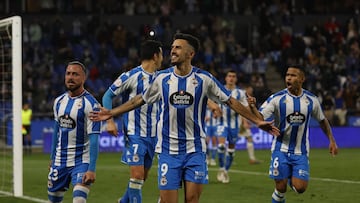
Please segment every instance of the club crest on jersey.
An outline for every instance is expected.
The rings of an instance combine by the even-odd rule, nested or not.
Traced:
[[[67,115],[63,115],[59,117],[59,124],[61,128],[70,129],[74,129],[76,127],[76,123],[74,119],[72,119],[69,115],[65,114]]]
[[[305,121],[305,115],[304,115],[299,112],[295,112],[291,114],[289,114],[286,118],[288,123],[293,126],[297,126],[303,124]]]
[[[176,108],[186,108],[193,104],[194,100],[193,96],[189,93],[185,91],[181,90],[178,92],[173,93],[170,97],[170,103]]]
[[[160,185],[165,186],[163,185],[167,185],[167,180],[165,176],[162,176],[160,181]]]

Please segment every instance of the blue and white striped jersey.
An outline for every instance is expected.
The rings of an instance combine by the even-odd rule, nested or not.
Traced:
[[[240,128],[240,127],[242,123],[242,116],[231,109],[228,105],[224,104],[220,104],[220,105],[222,112],[222,116],[219,120],[218,126],[219,125],[220,125],[231,128],[232,129]],[[233,97],[246,107],[248,106],[248,101],[247,103],[246,95],[245,91],[238,88],[234,88],[233,90],[229,90],[227,91],[231,91],[231,96]]]
[[[94,122],[89,119],[88,116],[91,111],[99,111],[100,104],[98,102],[89,92],[85,91],[80,96],[74,97],[70,97],[67,92],[63,94],[55,99],[53,108],[55,121],[59,124],[58,141],[56,147],[54,165],[57,166],[64,166],[69,167],[77,165],[81,163],[90,163],[90,155],[89,150],[90,148],[89,135],[95,133],[100,133],[101,126],[101,122]]]
[[[214,114],[210,108],[206,108],[206,113],[205,117],[207,118],[205,121],[205,125],[208,126],[213,127],[217,126],[218,120],[218,118],[216,118],[215,119]]]
[[[308,91],[303,89],[301,96],[295,96],[290,94],[287,89],[285,89],[272,95],[264,102],[260,108],[260,111],[266,120],[274,118],[275,124],[280,130],[280,136],[273,139],[271,150],[274,151],[278,151],[287,152],[295,154],[303,154],[308,155],[310,149],[308,136],[309,134],[309,122],[312,115],[316,120],[321,121],[325,118],[319,101],[317,97]]]
[[[136,109],[126,113],[122,115],[124,124],[124,130],[127,135],[137,135],[143,137],[156,137],[156,128],[158,108],[157,104],[146,104]],[[116,95],[121,95],[124,103],[135,96],[142,93],[148,87],[155,77],[156,73],[151,74],[146,72],[141,66],[137,66],[131,70],[120,75],[109,88]]]
[[[156,148],[156,153],[179,154],[183,154],[195,152],[206,152],[205,133],[205,116],[208,98],[217,102],[225,102],[230,98],[230,94],[209,72],[193,67],[191,72],[186,76],[179,76],[174,73],[174,66],[163,71],[159,72],[153,83],[143,94],[143,98],[146,103],[153,103],[159,101],[160,109],[160,116],[157,128],[158,130],[158,140]]]

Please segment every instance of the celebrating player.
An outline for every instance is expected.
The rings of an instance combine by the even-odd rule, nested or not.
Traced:
[[[62,202],[66,190],[68,190],[70,182],[73,184],[73,203],[85,203],[90,189],[90,185],[95,182],[96,175],[95,172],[98,153],[98,139],[101,127],[101,123],[92,121],[88,118],[89,112],[98,110],[100,105],[92,95],[84,89],[84,85],[86,78],[86,69],[84,65],[77,61],[69,62],[66,68],[65,79],[65,85],[68,91],[55,99],[53,108],[55,121],[54,131],[52,139],[50,171],[48,177],[48,200],[53,203]]]
[[[123,153],[123,162],[127,163],[130,167],[130,178],[127,189],[119,202],[124,203],[131,202],[142,203],[142,186],[147,177],[152,164],[155,152],[156,136],[156,128],[158,108],[156,104],[148,104],[122,115],[123,117],[124,135],[126,139],[126,149]],[[141,46],[141,64],[131,70],[120,75],[116,81],[112,84],[103,96],[103,104],[105,108],[112,109],[112,100],[115,96],[120,95],[124,98],[123,103],[144,91],[148,87],[155,77],[156,71],[161,65],[163,58],[161,43],[153,40],[146,40]],[[107,122],[107,130],[110,134],[117,135],[117,129],[113,119],[109,119]]]
[[[258,112],[255,105],[256,101],[254,97],[249,97],[248,100],[252,111],[260,118],[268,119],[274,117],[275,119],[275,125],[279,126],[280,130],[280,136],[276,137],[273,141],[271,149],[272,153],[269,172],[270,176],[275,182],[275,190],[272,195],[272,203],[281,203],[285,202],[285,193],[287,189],[287,183],[296,193],[303,193],[307,189],[309,177],[309,138],[309,123],[311,116],[318,120],[323,131],[330,141],[329,148],[330,153],[334,156],[338,153],[337,145],[332,133],[331,127],[328,121],[325,117],[317,97],[308,91],[302,88],[305,78],[305,73],[301,66],[289,66],[286,73],[285,80],[287,88],[272,95],[264,102]]]
[[[158,140],[155,151],[159,153],[158,172],[158,184],[160,191],[160,203],[167,202],[174,203],[178,202],[178,190],[184,182],[185,196],[185,202],[194,203],[199,202],[200,197],[204,184],[208,183],[208,171],[206,161],[205,123],[204,125],[206,107],[208,103],[208,99],[219,102],[226,103],[238,113],[239,113],[253,122],[259,127],[278,136],[279,130],[271,124],[273,123],[261,120],[255,116],[239,102],[231,96],[229,92],[208,72],[192,66],[191,61],[199,48],[199,40],[190,34],[176,33],[171,48],[171,62],[174,66],[159,72],[153,83],[142,95],[138,95],[122,105],[110,110],[102,108],[100,112],[92,112],[91,119],[96,121],[109,119],[112,116],[124,113],[141,106],[146,103],[151,104],[159,101],[161,111],[158,123]]]

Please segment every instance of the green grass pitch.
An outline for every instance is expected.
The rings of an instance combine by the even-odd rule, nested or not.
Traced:
[[[310,153],[310,177],[311,177],[307,191],[300,195],[296,194],[288,188],[286,195],[287,202],[316,203],[346,203],[360,200],[360,163],[359,159],[360,149],[340,149],[339,155],[335,157],[331,157],[327,149],[312,149]],[[258,203],[271,202],[271,197],[274,187],[273,181],[269,179],[267,174],[270,155],[269,150],[256,150],[256,156],[265,162],[258,165],[252,165],[248,164],[247,151],[237,151],[232,169],[230,172],[230,184],[217,183],[216,179],[217,167],[209,167],[209,184],[205,186],[200,201],[204,203],[216,203],[220,202],[235,203],[243,202],[246,203]],[[128,167],[120,163],[120,154],[114,153],[100,153],[97,168],[97,178],[96,183],[92,186],[88,201],[90,203],[115,203],[118,197],[120,197],[126,186],[129,176]],[[24,156],[24,196],[46,200],[47,196],[46,191],[49,156],[39,153],[28,156]],[[157,170],[156,159],[148,179],[145,183],[143,189],[143,203],[156,203],[158,196],[156,172]],[[23,203],[32,201],[10,197],[0,196],[0,202],[5,203]],[[72,202],[71,191],[67,191],[63,202]],[[179,191],[179,202],[184,202],[183,197],[183,190]]]

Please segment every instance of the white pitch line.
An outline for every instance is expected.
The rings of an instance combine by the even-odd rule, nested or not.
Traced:
[[[310,180],[314,180],[326,182],[344,183],[351,184],[360,184],[360,181],[344,180],[335,179],[325,178],[310,177]],[[235,173],[246,174],[251,175],[266,176],[269,174],[265,173],[257,172],[248,171],[234,170],[230,170],[230,172]],[[209,168],[209,171],[218,171],[218,169],[213,168]]]
[[[48,203],[48,201],[46,200],[41,199],[33,197],[26,196],[22,196],[20,197],[16,197],[18,198],[27,200],[39,203]],[[9,196],[7,197],[12,196],[13,198],[13,194],[9,192],[1,191],[0,190],[0,194],[4,195],[5,196]]]

